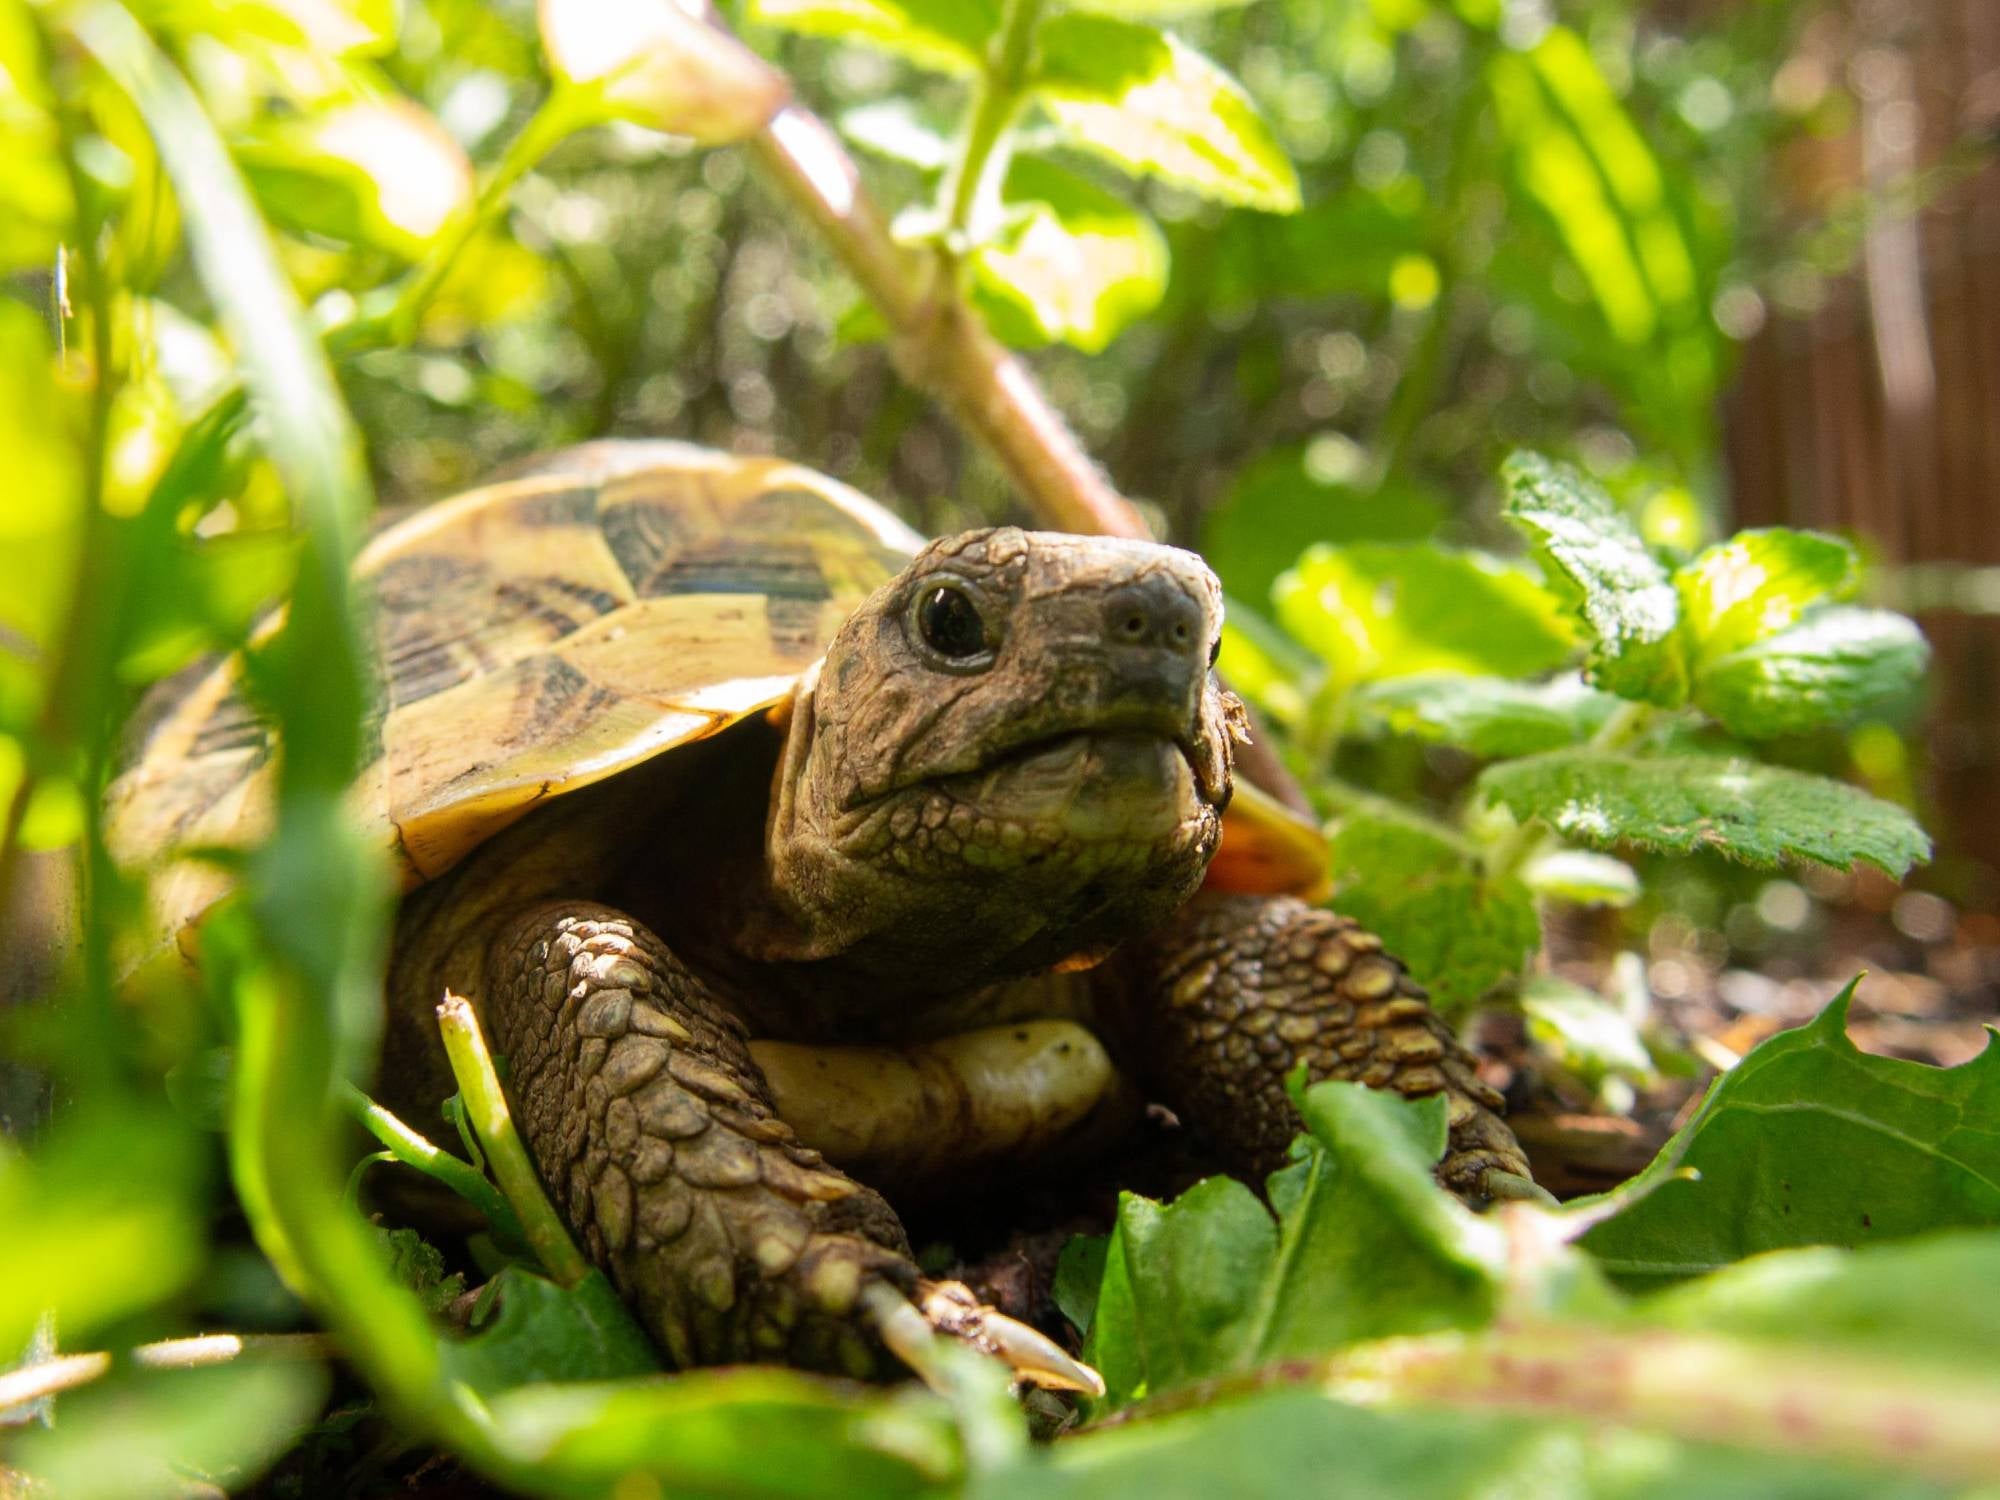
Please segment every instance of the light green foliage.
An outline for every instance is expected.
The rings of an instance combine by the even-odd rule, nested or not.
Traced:
[[[1859,586],[1859,560],[1850,544],[1820,533],[1770,528],[1746,531],[1704,550],[1676,573],[1694,669],[1704,674],[1718,659],[1787,630],[1817,602],[1849,598]]]
[[[412,1228],[398,1227],[377,1230],[387,1252],[391,1276],[417,1295],[428,1313],[441,1313],[466,1290],[464,1273],[448,1273],[442,1253]]]
[[[1450,551],[1431,544],[1362,543],[1344,547],[1315,546],[1273,586],[1277,620],[1297,639],[1315,651],[1344,685],[1436,671],[1527,676],[1562,664],[1572,651],[1572,636],[1554,600],[1520,566],[1480,553]]]
[[[1574,676],[1561,676],[1545,682],[1527,682],[1501,677],[1441,673],[1419,674],[1367,685],[1355,695],[1355,709],[1363,727],[1378,721],[1383,728],[1463,750],[1481,758],[1513,757],[1580,743],[1602,728],[1617,703],[1613,697],[1590,689]]]
[[[973,73],[983,65],[987,43],[999,28],[999,0],[753,0],[749,8],[751,19],[788,30],[868,44],[904,57],[920,65],[954,73]]]
[[[1502,469],[1507,495],[1502,514],[1523,532],[1590,632],[1589,680],[1623,697],[1672,706],[1686,698],[1685,667],[1676,649],[1677,597],[1667,573],[1604,491],[1570,466],[1553,463],[1537,454],[1517,452]]]
[[[1583,749],[1551,752],[1489,767],[1479,778],[1479,794],[1522,819],[1538,818],[1566,838],[1602,849],[1624,843],[1665,853],[1717,852],[1752,865],[1773,867],[1790,860],[1808,860],[1843,867],[1860,860],[1898,876],[1929,853],[1930,842],[1906,811],[1845,784],[1809,774],[1740,760],[1685,756],[1645,756]]]
[[[1695,703],[1733,733],[1752,740],[1803,733],[1849,720],[1865,711],[1906,697],[1921,677],[1930,655],[1922,634],[1910,619],[1887,611],[1835,606],[1807,610],[1797,623],[1709,659],[1695,691]]]
[[[1629,1284],[1642,1285],[1693,1276],[1768,1250],[1811,1245],[1861,1246],[1947,1226],[2000,1226],[2000,1052],[1990,1046],[1976,1059],[1950,1070],[1860,1053],[1845,1034],[1853,983],[1810,1025],[1771,1037],[1716,1083],[1698,1111],[1636,1183],[1659,1186],[1582,1240],[1607,1269]],[[1700,1174],[1693,1182],[1665,1180],[1682,1168]]]
[[[1638,873],[1621,860],[1583,850],[1557,849],[1538,856],[1522,870],[1522,879],[1538,895],[1551,896],[1578,904],[1619,907],[1629,906],[1641,894]]]
[[[660,1365],[653,1348],[603,1274],[593,1271],[574,1286],[563,1287],[514,1263],[497,1275],[480,1301],[485,1317],[465,1340],[445,1346],[446,1373],[488,1398],[515,1386],[550,1382],[606,1380],[658,1372]]]
[[[1563,1070],[1591,1087],[1615,1077],[1640,1086],[1658,1081],[1654,1062],[1632,1020],[1595,993],[1551,975],[1537,975],[1522,986],[1519,1005],[1527,1019],[1531,1038]]]

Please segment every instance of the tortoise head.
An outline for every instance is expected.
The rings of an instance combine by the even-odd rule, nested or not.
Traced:
[[[934,543],[848,618],[795,706],[773,797],[766,847],[770,892],[793,934],[786,957],[833,959],[892,988],[958,987],[1098,952],[1161,922],[1194,892],[1216,847],[1242,709],[1211,674],[1222,618],[1220,585],[1195,555],[1156,544],[1002,529],[974,531]]]

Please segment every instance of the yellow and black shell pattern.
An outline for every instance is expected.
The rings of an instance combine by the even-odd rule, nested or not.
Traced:
[[[827,477],[783,460],[735,456],[675,442],[601,442],[563,451],[514,476],[414,513],[376,535],[356,557],[355,572],[367,595],[378,688],[369,728],[372,753],[352,792],[354,816],[392,851],[407,887],[436,877],[539,802],[603,779],[784,701],[852,610],[921,548],[922,538],[877,503]],[[136,761],[110,788],[107,813],[113,849],[125,862],[152,862],[181,848],[251,846],[270,827],[274,782],[272,735],[242,696],[233,658],[188,685],[152,728]],[[152,890],[162,938],[186,934],[227,885],[214,868],[183,859],[162,872]]]

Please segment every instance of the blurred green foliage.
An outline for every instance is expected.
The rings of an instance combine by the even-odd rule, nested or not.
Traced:
[[[729,143],[759,129],[788,89],[840,123],[906,243],[940,259],[998,334],[1023,348],[1090,444],[1178,539],[1204,544],[1236,602],[1224,659],[1328,814],[1343,897],[1462,1005],[1518,981],[1544,901],[1631,902],[1630,866],[1553,840],[1907,863],[1923,843],[1902,813],[1831,781],[1715,755],[1881,711],[1923,666],[1908,622],[1854,604],[1857,562],[1844,542],[1786,532],[1723,539],[1714,403],[1773,269],[1796,258],[1767,177],[1773,151],[1842,107],[1779,99],[1770,82],[1809,0],[1771,0],[1686,28],[1630,0],[1088,0],[757,0],[734,41],[667,1],[0,0],[0,901],[11,925],[0,1039],[0,1371],[34,1379],[55,1352],[131,1348],[208,1329],[327,1329],[382,1419],[369,1439],[351,1409],[320,1419],[326,1371],[251,1354],[219,1371],[129,1367],[0,1433],[0,1491],[21,1468],[76,1494],[170,1494],[194,1479],[240,1486],[306,1433],[298,1486],[366,1485],[416,1437],[519,1490],[556,1495],[1137,1491],[1167,1462],[1273,1489],[1331,1445],[1362,1444],[1377,1483],[1406,1495],[1555,1466],[1575,1491],[1638,1492],[1629,1451],[1586,1434],[1578,1405],[1520,1429],[1459,1412],[1373,1412],[1315,1392],[1103,1434],[1036,1457],[988,1369],[962,1370],[947,1399],[750,1370],[660,1378],[596,1280],[563,1288],[514,1258],[464,1341],[441,1329],[442,1267],[361,1220],[341,1185],[364,1149],[348,1115],[372,1064],[390,899],[383,870],[340,817],[367,693],[345,563],[377,511],[435,498],[524,453],[614,431],[781,451],[888,497],[929,528],[1020,514],[996,469],[898,380],[870,313]],[[1612,1297],[1571,1251],[1523,1264],[1428,1184],[1442,1120],[1372,1096],[1320,1089],[1304,1100],[1311,1133],[1263,1206],[1239,1184],[1121,1210],[1114,1257],[1083,1249],[1069,1299],[1123,1401],[1284,1356],[1331,1359],[1419,1330],[1498,1338],[1508,1297],[1583,1320]],[[155,943],[142,889],[106,851],[100,801],[147,686],[232,649],[285,747],[274,833],[230,868],[242,892],[205,925],[201,973],[131,965]],[[1740,1319],[1775,1341],[1871,1300],[1899,1269],[1857,1258],[1800,1280],[1697,1282],[1658,1322]],[[1527,991],[1526,1013],[1593,1078],[1646,1071],[1629,1016],[1587,994]],[[1657,1482],[1759,1487],[1781,1473],[1637,1404],[1624,1414]],[[1849,1448],[1810,1442],[1800,1492],[1923,1493],[1961,1461],[1958,1428],[1911,1456],[1913,1480],[1831,1468]],[[1951,1182],[1977,1172],[1938,1112],[1879,1115]],[[1699,1226],[1715,1201],[1668,1188],[1598,1233]],[[1689,1159],[1761,1102],[1719,1097],[1689,1128]],[[1880,1392],[1846,1365],[1811,1389],[1865,1404]],[[1956,1288],[1990,1276],[1990,1245],[1953,1249]],[[1982,1367],[1950,1412],[1991,1415],[1993,1371]],[[1910,1358],[1932,1357],[1936,1308],[1910,1306]],[[1761,1344],[1720,1368],[1747,1388],[1772,1367]],[[1580,461],[1514,460],[1499,508],[1490,476],[1521,445]],[[1940,1223],[1919,1194],[1899,1207],[1896,1234]],[[1712,1436],[1775,1452],[1787,1445],[1755,1424]]]

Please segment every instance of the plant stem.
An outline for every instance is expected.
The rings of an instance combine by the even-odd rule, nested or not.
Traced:
[[[350,1084],[343,1086],[343,1096],[357,1119],[386,1149],[393,1158],[444,1184],[478,1208],[497,1238],[525,1244],[521,1225],[509,1201],[475,1166],[443,1150]]]
[[[492,1175],[515,1210],[523,1237],[549,1274],[564,1287],[576,1284],[591,1270],[547,1199],[525,1147],[515,1129],[498,1075],[470,1003],[449,991],[437,1010],[439,1026],[465,1109],[485,1148]]]
[[[179,1370],[212,1367],[244,1357],[327,1358],[335,1352],[331,1341],[322,1334],[255,1335],[215,1334],[155,1342],[133,1348],[128,1357],[134,1367],[151,1370]],[[0,1412],[81,1386],[108,1373],[116,1361],[110,1352],[100,1351],[59,1357],[0,1373]]]
[[[1005,148],[1005,136],[1023,102],[1034,37],[1044,0],[1005,0],[1000,27],[976,82],[959,151],[939,185],[949,242],[955,249],[974,227],[977,212],[997,197],[999,181],[1004,175],[1010,153]]]

